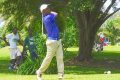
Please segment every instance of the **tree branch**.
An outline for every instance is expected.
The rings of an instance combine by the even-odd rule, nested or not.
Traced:
[[[120,8],[117,9],[117,10],[107,16],[106,17],[104,20],[108,20],[107,19],[118,11],[120,10]]]
[[[113,5],[116,1],[117,0],[112,0],[110,5],[109,5],[104,13],[105,14],[107,14]]]
[[[92,18],[91,23],[93,21],[97,21],[99,17],[100,13],[101,15],[102,13],[101,9],[107,0],[96,0],[93,11],[92,10],[91,16],[91,20]],[[95,22],[93,25],[96,24]]]
[[[98,24],[95,24],[101,26],[107,19],[118,11],[120,10],[120,8],[118,8],[118,9],[104,18],[100,20],[98,20],[100,21],[96,23]]]
[[[95,4],[96,9],[101,9],[102,6],[103,8],[103,6],[107,0],[97,0]]]
[[[98,0],[93,4],[95,4],[94,7],[94,11],[98,12],[98,14],[101,10],[101,9],[107,0]]]
[[[107,16],[109,11],[115,2],[117,0],[112,0],[111,4],[107,7],[106,11],[101,15],[100,20]]]

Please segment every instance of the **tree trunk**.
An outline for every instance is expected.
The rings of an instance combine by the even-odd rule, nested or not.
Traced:
[[[76,57],[80,60],[89,61],[92,57],[92,49],[94,44],[95,32],[94,31],[90,31],[90,28],[86,29],[88,30],[81,30],[80,28],[80,32],[79,36],[80,34],[79,39],[79,55]]]
[[[85,15],[83,14],[78,13],[76,17],[78,29],[79,29],[79,53],[77,57],[77,60],[80,61],[87,61],[91,60],[92,56],[92,50],[94,43],[95,36],[97,32],[98,27],[97,29],[97,27],[93,25],[94,23],[95,22],[91,23],[92,22],[88,20],[90,19],[87,19]]]

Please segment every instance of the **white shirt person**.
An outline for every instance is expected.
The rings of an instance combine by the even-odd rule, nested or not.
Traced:
[[[11,33],[5,36],[5,42],[10,43],[9,44],[10,56],[10,62],[9,69],[13,70],[16,69],[17,69],[21,62],[21,56],[22,56],[20,51],[18,47],[17,49],[17,43],[19,40],[19,36],[17,32],[17,30],[15,27],[13,30],[13,33]],[[8,39],[8,42],[7,41]]]
[[[19,37],[18,32],[16,35],[12,33],[7,35],[6,34],[6,39],[8,39],[10,45],[9,48],[17,48],[17,42],[19,39]]]

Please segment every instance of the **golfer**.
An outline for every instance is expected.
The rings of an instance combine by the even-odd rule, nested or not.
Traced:
[[[47,48],[47,52],[46,56],[41,65],[39,69],[36,71],[37,77],[38,80],[42,80],[42,73],[45,72],[46,69],[48,68],[53,57],[56,56],[57,63],[58,73],[58,78],[59,80],[63,80],[64,68],[63,56],[63,52],[62,48],[61,39],[59,37],[59,31],[57,23],[56,25],[56,20],[57,14],[56,12],[52,12],[48,4],[42,4],[40,8],[40,10],[43,15],[43,22],[45,26],[45,28],[47,32],[47,39],[46,44]]]

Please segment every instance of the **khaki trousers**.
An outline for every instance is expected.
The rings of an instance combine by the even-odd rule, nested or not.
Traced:
[[[64,74],[64,67],[63,56],[63,52],[62,47],[61,40],[56,41],[58,40],[47,40],[46,43],[47,48],[47,52],[46,56],[43,61],[40,68],[39,69],[40,73],[46,72],[44,71],[48,68],[53,57],[56,56],[57,63],[58,73],[60,74]]]

